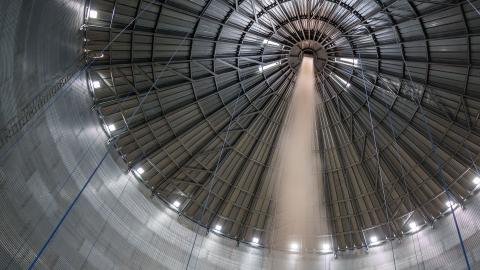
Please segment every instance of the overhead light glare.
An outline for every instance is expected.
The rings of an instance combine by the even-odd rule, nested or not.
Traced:
[[[328,243],[324,243],[322,246],[322,251],[325,252],[330,251],[330,245]]]
[[[263,44],[273,46],[280,46],[280,44],[266,39],[264,39]]]
[[[173,202],[173,206],[177,208],[182,204],[177,200]]]
[[[447,207],[455,208],[456,207],[456,203],[455,203],[451,201],[448,201],[445,203]]]
[[[335,62],[351,66],[358,67],[358,59],[354,58],[335,58]]]
[[[96,18],[98,17],[98,13],[97,11],[92,9],[92,10],[89,11],[89,18],[97,19]]]
[[[475,177],[472,182],[474,183],[472,184],[479,185],[480,183],[480,177]]]
[[[257,244],[259,243],[259,238],[255,237],[252,238],[252,243]]]
[[[216,231],[220,232],[222,230],[222,226],[218,224],[217,225],[216,224],[214,228],[215,230]]]
[[[300,248],[299,247],[298,243],[294,242],[290,244],[290,249],[294,251],[296,251]]]
[[[275,62],[264,66],[260,66],[259,69],[259,71],[262,72],[275,66],[279,65],[281,63],[278,61]]]
[[[417,224],[415,224],[417,223],[413,221],[409,223],[409,226],[412,231],[416,231],[418,228]]]
[[[378,237],[377,236],[373,236],[370,238],[370,242],[373,243],[377,243],[378,241]]]
[[[95,55],[91,57],[94,59],[99,59],[104,57],[104,54],[102,53],[98,53]]]
[[[343,83],[346,87],[347,88],[348,88],[352,85],[344,79],[339,76],[335,74],[333,74],[335,78],[339,80],[342,85]]]
[[[141,167],[140,167],[136,169],[136,172],[140,175],[141,175],[146,171]]]
[[[116,130],[116,126],[113,124],[111,124],[107,126],[108,130],[111,132],[115,131]]]
[[[96,80],[92,82],[92,84],[95,89],[100,88],[100,86],[101,86],[99,81]]]

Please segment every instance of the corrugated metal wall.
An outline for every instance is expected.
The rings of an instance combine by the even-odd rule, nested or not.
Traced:
[[[91,101],[87,88],[85,74],[80,73],[45,109],[24,128],[24,132],[11,139],[0,151],[0,269],[27,269],[84,184],[93,173],[93,178],[45,250],[35,268],[40,269],[344,269],[393,269],[390,245],[384,245],[370,249],[342,253],[337,260],[330,255],[286,253],[251,247],[211,234],[204,238],[201,231],[193,249],[195,227],[187,220],[181,219],[156,198],[150,198],[148,190],[118,165],[113,154],[108,156],[95,173],[95,169],[106,151],[106,137],[94,113],[90,111]],[[64,34],[79,27],[83,13],[81,1],[13,1],[1,4],[2,10],[11,12],[2,23],[5,35],[1,34],[2,54],[6,60],[2,62],[2,87],[0,93],[2,105],[2,119],[4,123],[45,87],[55,85],[78,57],[77,36],[71,37]],[[464,263],[450,215],[437,222],[435,230],[427,229],[393,244],[398,269],[465,269]],[[480,212],[480,200],[475,197],[467,203],[465,210],[458,209],[456,213],[464,236],[471,261],[475,261],[474,269],[480,269],[480,229],[478,223]],[[30,74],[18,69],[17,59],[26,59],[25,67],[31,69]],[[37,31],[44,26],[52,30],[46,36]],[[34,47],[30,56],[20,43]],[[26,39],[19,37],[12,39],[13,33],[22,33]]]

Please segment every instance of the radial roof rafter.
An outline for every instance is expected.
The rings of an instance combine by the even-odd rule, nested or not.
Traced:
[[[201,1],[92,0],[90,8],[98,11],[98,17],[87,19],[85,48],[90,56],[96,56],[107,44],[111,44],[89,70],[89,79],[99,81],[101,86],[93,89],[94,105],[111,137],[117,138],[116,148],[133,171],[141,167],[145,172],[137,175],[154,193],[167,202],[180,201],[180,214],[208,228],[221,224],[224,235],[244,242],[259,236],[266,247],[269,233],[268,223],[272,216],[274,182],[270,177],[277,139],[284,119],[295,80],[298,55],[291,55],[305,41],[323,55],[322,65],[317,66],[316,86],[321,100],[317,106],[318,153],[325,164],[320,173],[325,189],[330,230],[336,249],[366,246],[370,234],[391,238],[402,236],[408,220],[431,224],[447,210],[444,183],[448,184],[448,192],[460,204],[470,195],[480,144],[480,135],[477,125],[480,109],[478,85],[480,75],[478,46],[480,18],[467,1],[361,0],[342,1],[276,0],[213,0]],[[142,101],[138,116],[126,122]],[[386,200],[380,195],[383,185]],[[115,130],[107,129],[113,123]]]

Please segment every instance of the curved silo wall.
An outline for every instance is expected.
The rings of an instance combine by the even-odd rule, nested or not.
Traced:
[[[28,269],[38,253],[43,250],[34,268],[39,269],[393,269],[391,245],[386,244],[366,250],[341,252],[336,260],[332,254],[300,254],[257,248],[212,234],[205,235],[204,230],[196,228],[190,221],[179,216],[156,198],[151,198],[149,190],[127,171],[114,153],[108,153],[107,138],[94,112],[90,109],[92,105],[85,74],[81,72],[71,74],[80,65],[82,36],[79,30],[84,14],[83,1],[5,1],[0,5],[3,11],[1,43],[2,49],[2,84],[0,93],[1,111],[1,128],[9,127],[10,120],[27,119],[18,132],[13,131],[0,150],[0,269]],[[465,265],[451,215],[437,222],[434,229],[426,228],[414,235],[393,243],[397,269],[464,269]],[[478,221],[480,201],[475,197],[468,201],[464,210],[456,210],[473,269],[480,269],[479,228]],[[32,106],[32,102],[46,91],[54,93],[42,106]],[[23,108],[36,108],[37,112],[23,119]]]

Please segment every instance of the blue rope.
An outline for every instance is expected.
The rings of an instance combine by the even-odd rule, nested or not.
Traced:
[[[33,269],[40,258],[58,231],[84,191],[93,178],[93,177],[103,163],[107,156],[109,152],[109,147],[106,152],[89,177],[67,209],[60,220],[57,224],[54,229],[50,234],[48,238],[42,246],[40,250],[35,257],[28,269],[29,270]],[[168,62],[165,66],[160,73],[159,77],[154,81],[152,85],[149,89],[146,94],[141,100],[136,109],[130,117],[126,120],[127,126],[129,121],[134,117],[152,90],[163,73],[169,65],[178,51],[180,47],[184,42],[189,34],[186,34],[181,43],[177,45],[176,51],[173,53]],[[103,54],[108,47],[110,47],[113,42],[140,16],[154,3],[152,2],[139,12],[136,17],[129,22],[102,50],[101,53]],[[79,74],[89,68],[97,59],[93,59],[92,61],[83,67],[81,71],[77,72],[77,74],[74,78],[78,77]],[[48,110],[58,99],[58,94],[52,101],[44,110]],[[74,81],[72,77],[70,84]],[[23,134],[16,142],[17,144]],[[115,141],[119,139],[117,137]]]
[[[61,185],[53,195],[46,209],[49,209],[54,200],[54,197],[62,190],[72,177],[75,172],[76,172],[92,147],[98,139],[100,137],[100,133],[97,137],[89,146],[84,152],[76,164],[72,171],[70,171],[67,178]],[[14,259],[19,253],[27,243],[27,239],[34,233],[36,226],[35,226],[25,238],[24,242],[23,243],[12,258],[10,260],[6,268],[7,270],[12,263],[13,263]],[[39,217],[35,223],[37,225],[44,219],[45,215],[43,215]]]
[[[366,100],[371,128],[372,132],[372,136],[376,153],[376,156],[378,168],[378,172],[380,179],[383,197],[388,228],[390,236],[392,232],[389,214],[389,210],[387,202],[385,190],[382,173],[381,169],[380,158],[380,154],[378,148],[375,131],[373,123],[371,104],[370,104],[368,92],[367,87],[367,79],[364,72],[363,63],[360,52],[357,51],[359,58],[360,67],[363,80],[364,87]],[[397,269],[396,262],[395,254],[392,241],[390,241],[391,250],[394,264],[394,269]]]
[[[43,254],[49,244],[52,240],[67,217],[86,188],[93,178],[97,171],[100,167],[108,155],[109,152],[107,147],[107,150],[100,161],[97,165],[94,170],[90,175],[88,179],[85,183],[81,189],[77,194],[74,200],[72,201],[60,220],[53,230],[50,234],[48,238],[41,248],[28,268],[28,270],[32,270],[39,259]]]
[[[232,124],[237,117],[235,115],[237,109],[237,105],[239,100],[242,95],[241,94],[243,90],[241,90],[238,94],[235,101],[233,111],[229,121],[224,141],[223,142],[221,150],[220,150],[216,165],[210,181],[209,186],[207,197],[202,206],[202,211],[201,216],[199,220],[201,221],[205,214],[207,206],[208,208],[208,203],[215,181],[218,170],[220,166],[220,161],[221,163],[223,153],[228,140]],[[200,226],[197,223],[197,228],[195,231],[195,236],[185,269],[187,269],[190,264],[191,259],[193,251],[198,235],[198,230]],[[196,262],[195,264],[194,270],[196,267]],[[203,245],[203,240],[202,243]]]
[[[185,41],[188,34],[183,38],[183,39],[177,46],[175,51],[174,51],[165,67],[162,69],[159,75],[145,95],[141,100],[141,101],[134,112],[133,113],[126,121],[127,126],[131,119],[135,116],[155,85],[160,78],[171,62],[174,56],[177,54],[180,47],[184,42]],[[82,266],[85,264],[89,257],[99,238],[100,237],[96,237],[94,242],[87,255],[82,265]],[[99,233],[100,234],[104,229],[112,214],[111,215],[111,211],[108,216],[105,220]],[[120,194],[119,197],[120,198],[124,192],[129,182],[127,181]],[[114,145],[115,143],[120,137],[116,137],[114,141],[109,145]],[[114,209],[118,204],[119,200],[117,199],[114,206],[111,208]],[[81,193],[84,191],[82,190],[79,192]]]
[[[45,106],[35,113],[30,122],[23,128],[24,132],[19,135],[13,144],[7,148],[5,152],[0,156],[0,163],[7,157],[11,150],[15,149],[17,145],[25,135],[29,133],[35,125],[31,122],[37,119],[39,115],[43,113],[48,111],[59,99],[62,95],[72,91],[72,88],[70,87],[82,73],[88,69],[95,63],[97,59],[93,58],[87,63],[81,66],[79,71],[77,71],[67,83],[59,91],[51,100],[47,102],[46,106]],[[146,9],[150,7],[154,3],[152,2],[148,5],[118,33],[99,53],[103,55],[105,52],[123,33],[138,17],[144,13]]]
[[[480,12],[477,8],[477,6],[476,8],[470,0],[467,0],[468,2],[479,16],[480,14]]]
[[[392,112],[388,107],[389,104],[387,102],[385,98],[385,100],[384,105],[387,110],[387,117],[391,131],[392,137],[394,141],[395,145],[394,149],[401,167],[401,179],[403,182],[405,186],[406,192],[409,199],[410,205],[411,208],[412,206],[412,199],[409,191],[408,190],[408,186],[406,180],[405,168],[402,161],[399,151],[397,147],[398,143],[396,135],[396,130],[394,125],[393,124],[391,113]],[[417,249],[415,245],[415,241],[413,233],[412,236],[412,241],[418,270],[419,269],[420,270],[420,264],[418,258]],[[385,81],[387,89],[393,92],[389,85],[388,84],[390,83]],[[385,80],[379,75],[377,75],[379,79]],[[392,110],[396,99],[392,102]],[[385,96],[385,94],[382,90],[382,96]],[[423,261],[422,260],[423,268],[425,268]],[[421,246],[419,245],[420,253],[421,251]]]
[[[411,97],[415,102],[419,109],[421,113],[423,122],[425,123],[428,137],[431,143],[432,155],[436,163],[438,170],[439,177],[442,182],[442,186],[447,197],[449,201],[452,202],[452,197],[445,179],[443,174],[443,170],[440,164],[439,157],[437,153],[437,146],[434,141],[433,136],[431,131],[431,127],[429,123],[420,101],[419,102],[418,97],[413,95],[413,91],[411,91]],[[463,254],[465,259],[466,265],[468,270],[471,270],[470,262],[469,261],[464,243],[453,206],[453,202],[449,206],[452,213],[453,218],[456,231],[459,238],[460,243]],[[402,59],[409,78],[412,90],[416,88],[413,82],[409,68],[402,51],[396,31],[393,31],[398,45],[401,52]],[[427,91],[427,87],[425,87],[424,92]]]

